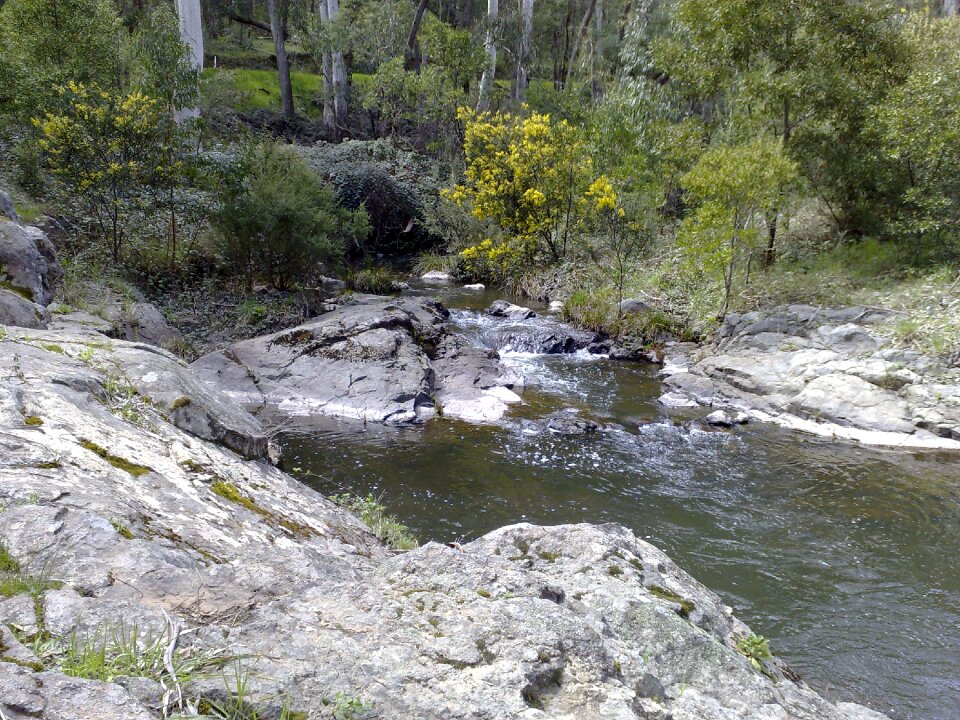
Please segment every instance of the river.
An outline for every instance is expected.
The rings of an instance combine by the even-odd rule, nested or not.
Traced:
[[[506,352],[506,360],[539,379],[503,426],[472,426],[440,418],[416,428],[383,428],[336,420],[315,421],[285,433],[286,467],[323,493],[374,493],[424,541],[468,540],[500,526],[518,522],[542,524],[619,522],[667,552],[678,564],[723,597],[753,630],[769,638],[771,648],[828,699],[858,701],[900,720],[956,720],[960,715],[960,458],[949,453],[886,451],[835,443],[760,424],[719,432],[658,407],[657,367],[582,356],[532,356]],[[476,312],[493,298],[450,289],[441,293],[460,329],[480,343],[491,320]],[[613,432],[574,436],[532,431],[521,420],[559,413],[589,417],[620,428]]]

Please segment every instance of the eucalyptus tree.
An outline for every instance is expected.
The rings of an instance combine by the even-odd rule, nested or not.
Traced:
[[[487,0],[488,7],[487,12],[484,47],[487,58],[486,64],[481,79],[476,110],[481,111],[489,110],[496,72],[497,58],[497,27],[499,16],[499,0]]]

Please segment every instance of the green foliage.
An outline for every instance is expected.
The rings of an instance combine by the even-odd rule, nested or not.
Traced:
[[[398,550],[409,550],[418,546],[417,540],[411,533],[408,527],[397,520],[394,516],[387,514],[386,509],[377,498],[370,494],[364,497],[348,494],[332,495],[331,500],[357,515],[373,532],[380,539],[388,545]]]
[[[388,295],[396,292],[396,279],[394,273],[387,268],[381,267],[372,267],[349,273],[345,279],[348,289],[358,292],[379,295]]]
[[[493,223],[505,233],[506,239],[498,242],[488,239],[478,246],[464,250],[461,255],[469,272],[478,278],[487,277],[502,281],[504,275],[517,274],[541,261],[556,262],[566,255],[571,234],[580,218],[581,201],[587,188],[590,165],[581,131],[564,121],[553,122],[549,116],[534,113],[527,117],[462,110],[459,117],[466,123],[464,151],[466,166],[464,182],[450,190],[447,197],[471,212],[479,220]]]
[[[441,179],[439,169],[423,156],[400,148],[390,140],[382,139],[370,142],[348,141],[336,145],[321,143],[308,148],[297,148],[307,163],[322,177],[330,177],[342,205],[349,209],[365,208],[370,220],[370,234],[365,238],[359,238],[352,255],[389,254],[395,256],[404,256],[469,235],[469,220],[465,213],[440,197]]]
[[[244,180],[225,189],[222,206],[213,215],[213,222],[220,235],[222,251],[229,262],[247,278],[248,286],[252,286],[254,276],[261,275],[280,289],[286,289],[294,281],[315,271],[320,263],[334,261],[343,255],[346,242],[365,236],[369,226],[365,212],[361,209],[350,211],[340,206],[331,189],[320,181],[294,150],[280,145],[264,144],[248,152],[243,162]]]
[[[192,107],[197,103],[199,92],[199,76],[193,65],[189,48],[181,41],[178,20],[171,8],[163,6],[154,6],[148,10],[141,22],[138,31],[133,37],[132,85],[143,93],[161,101],[171,112]]]
[[[779,208],[784,190],[793,182],[796,175],[796,166],[783,155],[781,145],[774,141],[759,139],[739,146],[718,145],[705,152],[693,169],[682,178],[682,185],[696,205],[692,214],[686,218],[679,229],[678,242],[691,265],[708,277],[722,277],[723,295],[719,313],[721,317],[726,313],[739,268],[761,244],[761,229],[769,214]]]
[[[35,114],[52,108],[57,101],[52,89],[70,82],[108,86],[115,82],[120,64],[119,20],[111,0],[18,0],[4,3],[0,10],[0,76],[4,78],[0,92],[0,114],[11,110],[24,121]]]
[[[903,83],[892,91],[883,104],[876,108],[873,118],[880,141],[879,152],[887,159],[897,164],[904,179],[899,206],[889,221],[894,232],[915,238],[917,244],[926,234],[945,241],[956,240],[960,214],[960,22],[955,18],[938,20],[916,15],[906,24],[904,35],[914,51],[914,60],[910,72]]]
[[[159,102],[139,92],[123,94],[105,90],[95,85],[84,85],[72,82],[57,88],[60,108],[34,121],[41,134],[40,146],[45,153],[50,172],[67,186],[71,194],[80,199],[93,214],[102,237],[109,238],[113,260],[119,260],[128,229],[127,224],[133,205],[144,186],[151,181],[163,156],[163,140],[164,112]]]
[[[762,661],[771,659],[772,655],[769,646],[769,641],[761,635],[751,634],[737,639],[735,647],[739,653],[745,656],[756,670],[762,671]]]

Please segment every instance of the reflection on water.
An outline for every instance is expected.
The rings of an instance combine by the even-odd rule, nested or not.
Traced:
[[[508,523],[620,522],[665,550],[684,568],[721,595],[755,631],[770,637],[772,647],[822,693],[835,700],[858,700],[901,720],[957,720],[960,703],[960,469],[955,456],[868,450],[800,436],[770,426],[752,425],[731,432],[713,432],[663,415],[654,402],[660,389],[653,368],[580,358],[512,358],[538,373],[542,384],[527,390],[515,416],[539,417],[568,407],[622,428],[599,436],[565,436],[525,431],[521,426],[475,427],[440,419],[420,428],[396,429],[326,421],[286,434],[287,464],[321,492],[375,493],[425,540],[469,539]]]

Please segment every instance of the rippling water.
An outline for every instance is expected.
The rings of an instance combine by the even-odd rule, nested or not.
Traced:
[[[717,433],[664,414],[654,402],[660,391],[654,368],[589,358],[516,356],[506,359],[541,377],[541,385],[526,390],[517,418],[573,409],[623,428],[594,437],[528,433],[521,426],[477,427],[440,419],[420,428],[392,429],[325,420],[286,434],[287,466],[322,492],[375,493],[424,540],[469,539],[507,523],[620,522],[665,550],[685,569],[720,594],[754,630],[771,638],[771,648],[830,699],[860,701],[901,720],[957,720],[960,708],[960,458],[950,454],[886,452],[833,443],[758,424]],[[479,339],[485,321],[461,314],[456,321]]]

